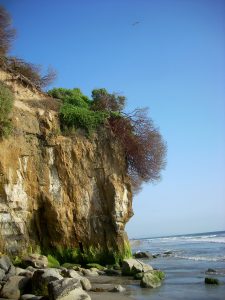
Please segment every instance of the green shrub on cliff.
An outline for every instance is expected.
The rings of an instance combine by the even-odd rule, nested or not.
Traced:
[[[10,114],[12,111],[14,99],[14,96],[12,92],[4,83],[0,81],[0,136],[6,136],[10,134],[12,128],[10,118]]]
[[[65,103],[73,105],[77,107],[80,107],[88,109],[90,105],[91,102],[87,96],[83,95],[83,94],[80,89],[76,88],[72,89],[58,88],[53,88],[53,89],[48,91],[48,94],[54,98],[56,98],[62,100],[65,105]]]
[[[67,127],[74,128],[80,128],[85,129],[88,134],[93,133],[91,132],[95,131],[102,123],[103,125],[107,115],[105,113],[101,112],[94,112],[88,109],[70,104],[65,103],[62,107],[60,111],[60,119],[64,126],[66,125]]]

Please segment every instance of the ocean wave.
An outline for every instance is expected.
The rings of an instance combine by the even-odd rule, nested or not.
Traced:
[[[151,243],[154,242],[166,243],[167,242],[199,242],[218,243],[225,243],[225,236],[219,236],[215,234],[211,234],[213,235],[208,235],[190,236],[182,236],[168,237],[149,239],[146,240]]]
[[[175,258],[184,259],[198,261],[215,261],[213,262],[219,261],[223,261],[223,262],[225,261],[225,257],[224,256],[220,257],[215,257],[199,256],[190,256],[174,255]]]

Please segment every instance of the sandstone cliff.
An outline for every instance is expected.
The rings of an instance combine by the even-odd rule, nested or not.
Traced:
[[[11,85],[15,93],[15,103],[12,118],[14,130],[12,135],[8,138],[0,141],[0,239],[7,252],[15,254],[39,246],[43,249],[86,249],[91,247],[99,251],[123,253],[126,249],[127,237],[123,227],[132,215],[132,198],[130,182],[127,176],[125,161],[121,149],[113,140],[109,133],[103,130],[88,139],[82,132],[77,132],[69,137],[63,136],[60,132],[57,110],[59,106],[58,102],[37,91],[30,89],[17,81],[12,81],[11,75],[1,71],[0,79]]]

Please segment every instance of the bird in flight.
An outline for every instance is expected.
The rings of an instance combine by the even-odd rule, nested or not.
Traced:
[[[135,26],[141,23],[139,22],[141,21],[137,21],[133,23],[132,22],[132,26]]]

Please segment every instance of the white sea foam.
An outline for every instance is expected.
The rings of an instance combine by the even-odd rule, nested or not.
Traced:
[[[215,234],[210,234],[212,235],[202,235],[196,236],[198,235],[190,236],[182,236],[166,237],[150,239],[147,239],[148,242],[158,242],[162,243],[173,242],[199,242],[218,243],[225,243],[225,236],[219,236]]]
[[[190,256],[174,255],[175,258],[184,259],[198,261],[215,261],[213,262],[220,261],[225,261],[225,256],[218,257],[214,257],[200,256]]]

